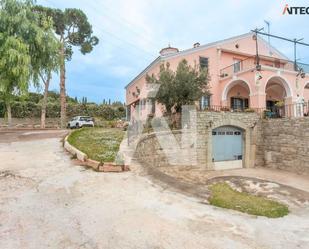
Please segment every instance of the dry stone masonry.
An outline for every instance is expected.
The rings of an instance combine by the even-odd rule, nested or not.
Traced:
[[[267,167],[286,170],[303,174],[309,174],[309,118],[272,119],[266,120],[256,113],[220,112],[204,112],[196,113],[196,130],[197,137],[194,144],[192,141],[184,141],[180,150],[174,152],[186,155],[181,157],[181,165],[201,167],[211,170],[213,169],[212,154],[212,130],[221,126],[234,126],[243,129],[243,142],[244,146],[243,157],[243,166],[248,168],[257,166],[260,167]],[[143,135],[137,146],[135,155],[138,160],[145,165],[157,167],[171,165],[166,155],[158,140],[158,136],[166,136],[166,133],[162,132],[157,134],[153,133]],[[176,141],[180,143],[182,139],[182,132],[191,132],[187,129],[180,131],[173,131]],[[172,153],[175,144],[171,143],[167,153]],[[189,148],[194,150],[196,154],[192,153],[188,153]],[[195,157],[196,161],[191,159]]]
[[[263,120],[260,127],[261,133],[260,139],[258,140],[256,165],[285,170],[302,174],[309,174],[309,120],[308,116],[303,118],[281,119]]]

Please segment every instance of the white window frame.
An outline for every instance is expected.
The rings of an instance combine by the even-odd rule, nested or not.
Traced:
[[[242,69],[242,61],[239,59],[234,58],[233,71],[235,73],[237,73],[241,71]]]
[[[204,95],[206,96],[202,96],[200,100],[200,106],[201,110],[205,110],[205,109],[210,107],[210,103],[211,99],[210,100],[211,96],[209,95]]]

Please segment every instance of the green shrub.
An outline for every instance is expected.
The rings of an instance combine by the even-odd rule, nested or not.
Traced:
[[[41,107],[40,105],[33,102],[15,102],[17,101],[13,102],[11,106],[12,110],[12,116],[16,118],[31,118],[40,116],[41,111]]]
[[[67,114],[68,118],[75,116],[81,115],[86,116],[99,117],[100,119],[109,120],[122,119],[125,115],[125,109],[124,105],[120,102],[114,102],[112,105],[91,103],[87,102],[79,103],[75,97],[75,99],[67,96]],[[12,104],[12,117],[17,118],[39,118],[41,115],[41,107],[43,95],[38,93],[28,93],[27,95],[21,96],[14,96],[14,100]],[[48,95],[46,113],[46,118],[60,118],[60,102],[59,100],[60,96],[57,92],[50,91]],[[4,117],[5,113],[5,106],[4,102],[0,100],[0,117]],[[113,126],[115,124],[110,124]]]

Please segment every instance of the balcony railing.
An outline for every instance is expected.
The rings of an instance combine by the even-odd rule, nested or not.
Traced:
[[[257,113],[261,115],[261,117],[268,118],[281,118],[302,117],[309,117],[309,101],[307,102],[294,104],[279,106],[274,106],[270,108],[232,108],[228,106],[210,106],[202,109],[201,111],[218,112],[233,112],[238,113],[242,112],[249,113]]]
[[[309,73],[309,65],[307,64],[297,62],[296,64],[292,61],[280,59],[272,57],[266,56],[252,56],[245,59],[235,63],[220,70],[220,76],[221,78],[230,77],[236,74],[257,68],[257,63],[261,66],[265,66],[272,67],[276,69],[278,69],[290,71],[295,71],[304,73]]]
[[[279,106],[275,106],[264,110],[264,117],[269,118],[275,118],[294,117],[308,117],[309,115],[309,102],[304,103],[294,104]]]

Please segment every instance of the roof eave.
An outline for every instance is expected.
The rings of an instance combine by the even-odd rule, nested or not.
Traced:
[[[185,55],[188,54],[200,51],[214,46],[218,46],[227,42],[240,39],[248,36],[253,34],[255,32],[250,32],[240,35],[221,40],[214,42],[202,45],[197,47],[184,50],[178,52],[173,54],[163,56],[159,56],[151,63],[139,74],[125,86],[125,90],[126,89],[137,80],[141,78],[148,70],[159,62],[167,59]],[[276,52],[284,58],[288,60],[289,60],[289,58],[277,49],[271,45],[271,49]],[[262,41],[267,42],[267,41],[260,36],[258,36]]]
[[[125,86],[125,90],[126,89],[137,80],[141,78],[148,70],[159,62],[160,62],[162,57],[160,56],[159,56],[154,60],[140,73]]]
[[[248,36],[249,35],[253,33],[251,32],[236,36],[218,41],[202,45],[198,47],[192,48],[177,52],[178,53],[163,56],[159,56],[150,64],[139,74],[125,86],[125,90],[126,89],[137,80],[141,78],[149,69],[157,63],[166,59],[183,55],[188,53],[197,52],[204,49],[223,43],[227,42],[228,41],[237,39]]]

